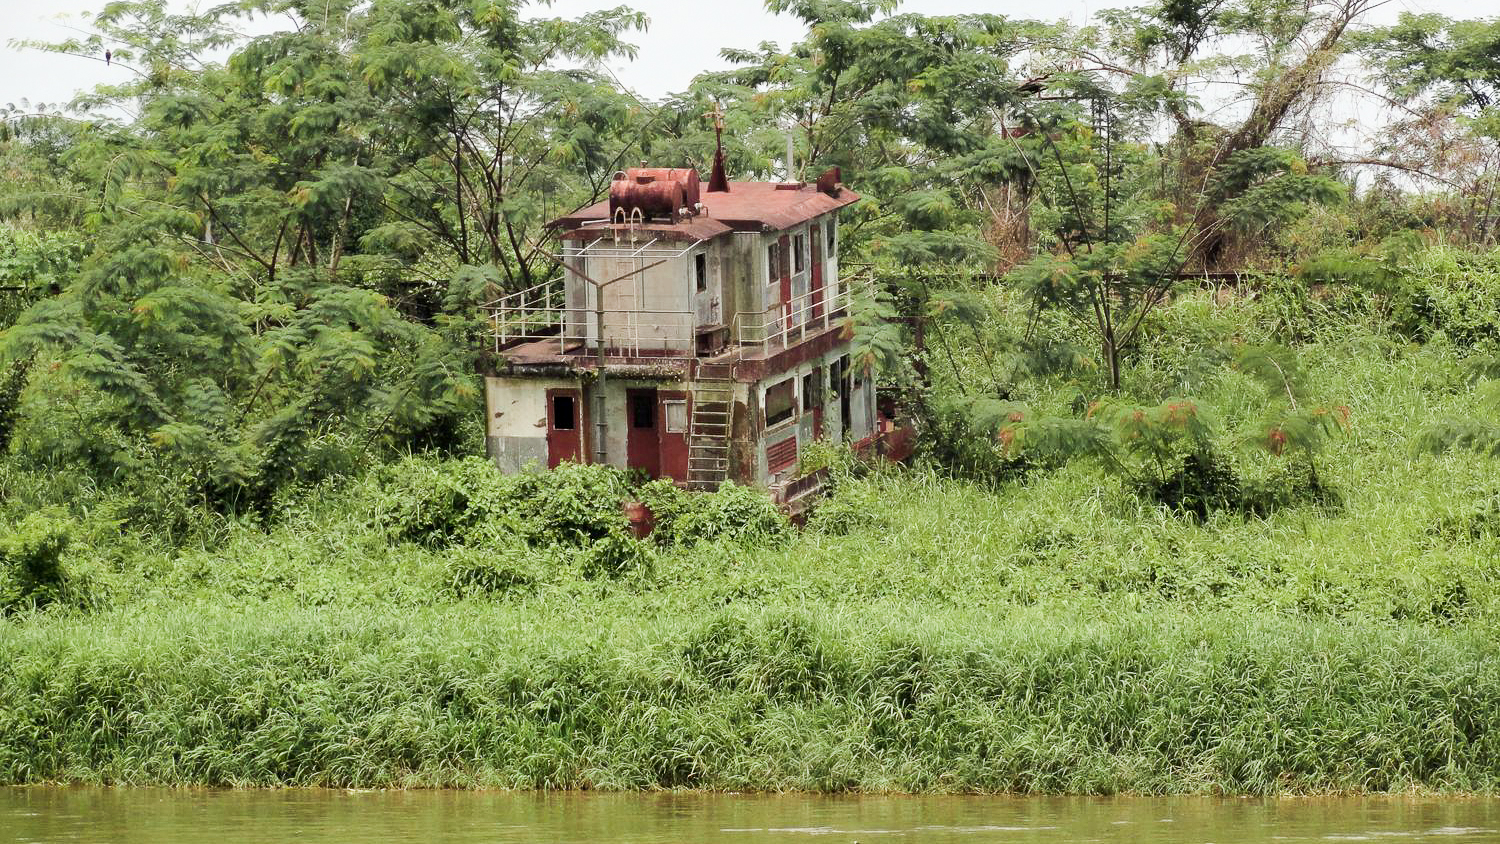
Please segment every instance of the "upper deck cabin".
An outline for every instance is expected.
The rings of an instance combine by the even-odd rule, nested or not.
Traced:
[[[571,368],[685,364],[693,360],[719,362],[766,358],[835,330],[848,305],[850,286],[840,278],[838,212],[860,198],[840,184],[836,167],[815,182],[700,181],[693,169],[635,168],[616,174],[608,199],[553,220],[549,225],[559,233],[562,276],[527,290],[505,295],[488,306],[499,364],[513,372],[565,364]]]

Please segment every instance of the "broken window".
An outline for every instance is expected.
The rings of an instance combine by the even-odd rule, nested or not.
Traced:
[[[806,236],[798,234],[795,238],[793,251],[794,273],[803,273],[805,265],[806,241]]]
[[[780,264],[779,248],[777,243],[773,242],[767,245],[767,284],[775,284],[779,279],[779,273],[778,268]]]
[[[665,430],[669,433],[685,433],[687,429],[687,402],[680,400],[663,401],[663,413],[665,425]]]
[[[823,402],[823,375],[821,367],[815,367],[811,372],[803,376],[803,412],[811,412]]]
[[[552,425],[554,430],[573,430],[577,427],[575,398],[570,395],[553,395],[552,400]]]
[[[769,428],[792,419],[796,411],[795,394],[796,378],[789,378],[767,387],[765,393],[765,425]]]
[[[700,292],[706,291],[707,287],[707,270],[706,253],[698,253],[695,257],[694,269],[696,286],[696,290]]]
[[[631,426],[638,429],[651,429],[655,427],[655,396],[650,394],[632,394],[629,398]]]

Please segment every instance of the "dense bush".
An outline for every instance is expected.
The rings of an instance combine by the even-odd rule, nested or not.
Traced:
[[[698,493],[681,490],[667,480],[656,480],[643,485],[639,492],[640,499],[651,511],[655,524],[652,537],[658,544],[686,546],[715,541],[777,545],[789,536],[790,524],[763,491],[728,483],[711,493]]]
[[[72,528],[66,521],[40,514],[31,514],[0,538],[0,615],[19,609],[45,606],[68,597],[71,585],[63,563],[63,556],[72,538]]]
[[[445,461],[412,458],[393,465],[382,476],[386,481],[375,495],[377,511],[382,512],[391,537],[438,547],[460,544],[502,544],[512,536],[531,546],[569,545],[582,546],[624,531],[627,525],[621,506],[630,493],[623,472],[607,466],[565,465],[554,471],[504,475],[490,461],[478,458]]]
[[[816,504],[807,521],[806,529],[833,536],[843,536],[865,532],[878,532],[889,526],[888,505],[884,498],[881,486],[875,484],[841,482],[833,484],[831,493]]]
[[[454,548],[448,551],[444,585],[457,598],[502,596],[527,591],[535,587],[538,581],[534,555],[524,550],[514,550]]]
[[[1425,250],[1409,249],[1398,272],[1370,271],[1370,277],[1358,277],[1361,289],[1384,304],[1390,328],[1404,336],[1423,342],[1442,336],[1461,348],[1490,345],[1500,342],[1500,253],[1474,254],[1447,248],[1435,248]],[[1383,265],[1388,266],[1396,259],[1387,257]]]

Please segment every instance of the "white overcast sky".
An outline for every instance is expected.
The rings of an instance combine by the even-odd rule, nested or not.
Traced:
[[[649,29],[630,38],[641,50],[634,62],[621,62],[612,68],[625,84],[649,99],[683,89],[696,72],[724,67],[717,53],[721,47],[752,47],[767,40],[785,44],[802,36],[804,30],[794,18],[767,13],[761,0],[558,0],[544,13],[569,17],[622,3],[645,12],[651,20]],[[0,104],[22,101],[56,103],[68,101],[74,93],[125,71],[108,69],[100,62],[15,49],[9,42],[20,39],[60,40],[72,34],[106,0],[0,0]],[[1079,24],[1101,7],[1133,5],[1132,0],[1053,0],[1041,3],[1030,0],[907,0],[901,10],[929,14],[990,12],[1018,18],[1066,19]],[[1400,11],[1437,11],[1457,18],[1500,14],[1500,4],[1492,0],[1391,0],[1368,19],[1373,22],[1393,20]],[[175,8],[191,7],[193,0],[168,0]],[[200,0],[205,5],[219,0]]]

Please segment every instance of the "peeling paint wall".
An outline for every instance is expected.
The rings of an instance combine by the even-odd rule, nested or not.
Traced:
[[[752,384],[735,383],[735,389],[734,407],[731,418],[731,436],[729,444],[729,479],[743,485],[754,485],[764,473],[757,465],[760,454],[758,443],[760,411],[759,394]]]
[[[633,322],[617,314],[606,318],[606,336],[613,345],[629,345],[637,341],[647,345],[666,345],[676,348],[691,338],[699,321],[699,294],[696,289],[694,255],[706,253],[709,290],[707,298],[719,301],[719,321],[730,326],[740,311],[759,312],[765,271],[764,247],[758,234],[731,233],[717,237],[703,246],[605,287],[603,307],[607,310],[637,310],[656,311]],[[591,340],[597,337],[592,287],[576,274],[580,267],[595,281],[606,282],[655,263],[660,259],[569,258],[565,284],[570,330]]]
[[[547,464],[547,418],[546,391],[550,388],[579,388],[578,380],[550,378],[522,378],[489,376],[485,380],[486,404],[486,443],[488,455],[502,471],[509,473],[519,472],[531,465],[545,468]]]
[[[626,393],[627,389],[645,386],[655,386],[652,382],[607,378],[604,387],[604,401],[606,426],[605,439],[605,461],[608,465],[625,468],[627,464],[627,410]],[[589,399],[591,413],[597,408],[598,384],[590,388]],[[591,425],[590,437],[597,435],[597,425]],[[592,450],[589,456],[590,462],[596,458]]]
[[[760,290],[763,286],[765,255],[761,237],[753,233],[736,233],[723,237],[724,247],[717,252],[721,263],[719,268],[723,294],[723,312],[726,325],[734,326],[736,314],[756,312],[760,309]],[[737,342],[739,337],[731,335],[730,342]]]
[[[789,370],[764,377],[749,388],[750,406],[744,409],[752,426],[746,446],[753,454],[753,474],[744,481],[766,486],[777,480],[770,470],[770,454],[785,448],[787,440],[794,439],[798,458],[808,444],[818,439],[837,444],[843,440],[840,396],[830,371],[831,365],[850,352],[848,344],[838,346]],[[855,378],[850,400],[849,440],[855,443],[874,432],[875,408],[875,391],[873,378]],[[763,411],[766,389],[788,378],[796,379],[795,396],[796,418],[767,431],[764,426]],[[818,435],[812,409],[806,407],[804,398],[805,376],[817,370],[823,379],[822,432]]]
[[[875,391],[873,378],[856,374],[851,401],[851,438],[855,443],[875,432]]]

